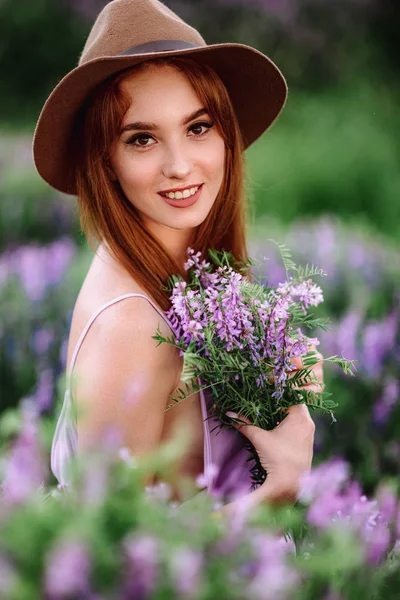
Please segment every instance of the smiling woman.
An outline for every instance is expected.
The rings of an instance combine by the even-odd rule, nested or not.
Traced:
[[[245,435],[258,435],[254,444],[274,465],[268,445],[282,463],[279,480],[270,476],[264,486],[252,492],[249,459],[244,436],[229,428],[214,436],[210,400],[201,392],[166,412],[170,397],[181,387],[182,358],[172,345],[157,345],[153,337],[158,326],[165,337],[174,331],[165,314],[171,303],[165,286],[171,274],[185,274],[184,265],[188,245],[205,257],[209,249],[229,251],[238,262],[246,256],[246,202],[243,185],[244,151],[275,119],[284,105],[287,92],[284,78],[271,60],[256,50],[240,44],[206,44],[201,35],[158,0],[112,0],[100,14],[88,38],[78,67],[65,76],[48,98],[38,122],[34,142],[35,165],[44,179],[58,190],[77,195],[82,228],[96,251],[74,307],[67,357],[67,391],[53,441],[51,467],[60,484],[70,483],[69,462],[78,453],[99,444],[106,429],[118,429],[122,443],[136,456],[156,450],[180,427],[188,428],[190,443],[183,451],[177,474],[195,477],[203,473],[206,490],[225,500],[244,494],[252,501],[293,497],[298,471],[311,461],[313,432],[305,406],[297,408],[273,439],[257,427],[247,427]],[[278,440],[292,439],[291,452],[283,453]],[[293,428],[301,427],[301,435],[292,435]]]
[[[208,67],[188,58],[159,58],[142,63],[106,82],[95,92],[82,115],[81,158],[77,162],[78,201],[83,226],[88,236],[106,242],[108,247],[141,286],[167,311],[169,304],[168,295],[161,288],[172,272],[184,274],[185,250],[191,244],[205,254],[210,247],[229,249],[238,259],[246,254],[245,240],[246,208],[243,187],[243,142],[228,93],[218,76]],[[195,195],[185,202],[173,191],[197,188]],[[111,215],[119,211],[120,218],[117,222]],[[169,191],[169,201],[160,193]],[[131,234],[134,239],[122,244]]]

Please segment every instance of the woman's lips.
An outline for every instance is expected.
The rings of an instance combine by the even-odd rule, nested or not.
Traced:
[[[177,199],[171,199],[167,197],[160,194],[164,201],[171,206],[178,208],[184,208],[192,206],[198,199],[201,193],[204,184],[201,184],[198,189],[194,195],[187,198]]]

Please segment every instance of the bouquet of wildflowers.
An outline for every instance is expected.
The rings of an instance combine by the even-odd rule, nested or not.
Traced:
[[[154,337],[160,343],[169,343],[178,348],[184,360],[182,378],[186,389],[180,388],[173,402],[180,402],[201,389],[209,389],[213,400],[213,410],[223,426],[233,426],[226,414],[227,410],[238,413],[249,419],[251,423],[265,429],[272,429],[286,416],[288,406],[301,403],[329,412],[334,420],[332,411],[337,405],[330,398],[330,393],[300,387],[316,381],[311,369],[320,359],[312,348],[319,344],[318,340],[307,336],[302,329],[327,328],[328,320],[314,317],[308,309],[323,302],[322,290],[311,277],[326,275],[320,268],[295,266],[285,246],[279,246],[286,270],[287,280],[275,288],[271,288],[247,275],[255,262],[251,258],[238,264],[230,253],[209,250],[211,262],[201,261],[201,255],[189,247],[187,251],[188,260],[185,264],[187,279],[177,276],[170,278],[171,308],[167,314],[175,335],[168,338],[163,337],[159,329]],[[254,484],[262,484],[267,474],[261,465],[254,447],[247,441],[256,463],[252,471]],[[332,355],[323,361],[337,363],[345,373],[352,374],[352,361]],[[291,359],[302,358],[303,369],[296,369]]]

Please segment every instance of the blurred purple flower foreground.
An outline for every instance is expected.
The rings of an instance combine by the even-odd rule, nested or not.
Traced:
[[[21,246],[4,252],[0,257],[0,286],[4,285],[7,281],[14,277],[18,279],[29,299],[33,302],[41,301],[48,289],[60,283],[76,251],[75,243],[69,237],[64,237],[46,246],[32,245]]]
[[[313,469],[311,473],[303,479],[303,483],[300,500],[309,505],[307,519],[310,525],[320,529],[327,529],[335,527],[354,532],[361,545],[366,563],[370,565],[377,565],[384,559],[387,552],[392,550],[400,541],[400,507],[394,490],[387,486],[382,486],[375,500],[370,500],[364,495],[358,482],[349,480],[349,465],[340,458],[335,458]]]
[[[47,469],[45,466],[43,451],[39,437],[38,418],[37,408],[29,400],[22,404],[21,412],[22,418],[22,426],[19,434],[11,449],[10,453],[6,458],[4,472],[4,477],[2,483],[2,501],[7,505],[20,504],[29,501],[33,495],[38,491],[45,482],[47,474]]]
[[[99,491],[99,501],[94,503],[84,477],[75,489],[51,491],[48,496],[42,495],[42,503],[32,500],[46,476],[38,435],[39,416],[30,403],[24,403],[21,431],[5,460],[5,492],[0,500],[0,597],[19,600],[12,591],[14,583],[27,585],[34,597],[59,600],[75,597],[90,600],[149,600],[160,595],[167,600],[201,600],[213,597],[264,600],[315,600],[306,592],[313,576],[313,568],[302,568],[305,559],[309,567],[327,553],[325,571],[316,571],[318,582],[326,571],[327,582],[336,581],[339,575],[335,564],[330,564],[330,557],[337,556],[336,537],[331,533],[343,531],[351,545],[348,556],[340,557],[346,569],[341,584],[348,578],[365,580],[374,569],[383,569],[379,577],[370,577],[371,584],[377,585],[386,572],[393,574],[400,566],[396,557],[400,543],[400,513],[397,494],[387,485],[381,487],[375,499],[364,496],[359,485],[350,479],[348,465],[342,459],[334,459],[316,468],[304,479],[300,501],[305,507],[305,535],[298,545],[282,536],[281,525],[271,517],[255,524],[244,500],[226,522],[210,518],[209,508],[199,510],[200,504],[181,506],[169,500],[168,485],[164,484],[161,493],[131,485],[136,468],[129,460],[129,452],[112,444],[113,469],[109,460],[99,460],[97,467],[104,470],[104,489]],[[24,528],[24,544],[15,542]],[[39,549],[34,556],[23,547]],[[305,595],[298,595],[298,591],[305,589]]]

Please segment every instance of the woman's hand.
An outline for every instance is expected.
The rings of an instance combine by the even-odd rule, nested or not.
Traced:
[[[249,439],[257,451],[261,464],[268,474],[265,484],[268,488],[272,486],[277,500],[296,501],[300,492],[301,480],[304,475],[310,472],[312,463],[315,426],[305,403],[288,407],[288,414],[279,425],[272,430],[268,431],[250,424],[248,420],[238,415],[238,418],[246,424],[233,421],[234,426]],[[226,413],[229,417],[235,413]]]
[[[251,424],[249,420],[240,415],[236,415],[237,421],[233,421],[233,425],[243,433],[253,445],[258,453],[261,464],[268,475],[264,487],[269,489],[269,497],[274,500],[295,502],[299,496],[302,477],[310,472],[312,464],[315,426],[306,405],[302,403],[288,408],[287,415],[278,426],[272,430],[268,431]],[[311,346],[311,350],[317,354],[319,360],[310,370],[315,381],[299,387],[316,392],[320,392],[324,390],[323,367],[323,356],[317,351],[315,346]],[[305,368],[301,358],[294,358],[290,361],[297,367],[289,374],[290,378],[299,370]],[[228,417],[235,414],[227,412]]]
[[[302,477],[310,472],[312,464],[315,426],[306,405],[302,403],[288,408],[287,415],[278,426],[272,430],[268,431],[251,424],[249,420],[240,415],[230,412],[226,414],[234,419],[233,425],[243,433],[254,446],[258,454],[261,464],[267,473],[267,480],[259,489],[251,493],[256,503],[261,499],[276,502],[287,502],[294,503],[298,499],[301,489]],[[319,361],[310,369],[315,381],[302,386],[298,386],[298,389],[304,388],[316,392],[320,392],[324,390],[323,375],[323,357],[313,345],[311,349],[317,354]],[[289,376],[304,368],[302,358],[293,358],[292,363],[296,367]]]
[[[315,345],[310,346],[310,350],[314,352],[318,358],[318,362],[310,368],[310,374],[313,379],[315,379],[315,382],[311,382],[303,386],[293,386],[299,389],[303,388],[317,393],[323,391],[324,389],[323,362],[323,358],[322,354],[318,352]],[[296,368],[290,372],[289,377],[290,379],[298,371],[304,368],[304,364],[302,359],[299,357],[297,358],[292,358],[291,362]]]

